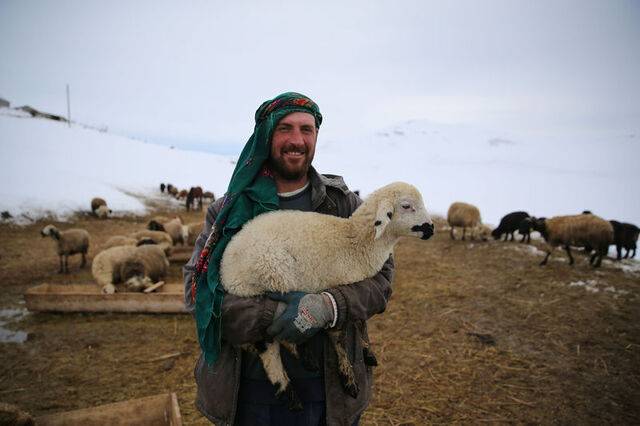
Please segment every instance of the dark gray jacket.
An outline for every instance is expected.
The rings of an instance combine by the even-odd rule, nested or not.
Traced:
[[[338,376],[336,355],[327,339],[324,346],[324,374],[326,401],[326,417],[328,425],[351,425],[367,406],[371,397],[372,383],[372,369],[363,362],[362,339],[368,341],[366,321],[375,314],[383,312],[392,293],[393,259],[389,258],[379,273],[373,277],[357,283],[341,286],[328,290],[335,298],[338,310],[337,328],[345,328],[347,351],[353,364],[357,382],[360,388],[359,396],[355,399],[344,393]],[[265,340],[267,327],[271,324],[277,303],[265,297],[239,297],[227,294],[224,299],[222,310],[223,339],[220,357],[213,366],[208,368],[202,356],[197,361],[194,372],[197,385],[196,405],[203,415],[217,425],[233,425],[240,381],[242,352],[236,345]],[[312,168],[310,172],[313,211],[348,218],[362,201],[347,188],[341,177],[332,175],[320,175]],[[194,310],[190,296],[190,283],[198,257],[221,205],[221,198],[210,205],[207,212],[204,230],[197,240],[192,257],[183,269],[185,285],[185,302],[188,310]]]

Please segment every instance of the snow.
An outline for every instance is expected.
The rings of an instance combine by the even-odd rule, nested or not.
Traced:
[[[176,150],[102,132],[76,125],[69,128],[67,124],[45,119],[27,118],[10,109],[2,108],[0,115],[0,211],[7,211],[19,221],[24,218],[37,219],[48,215],[64,219],[73,213],[90,210],[90,200],[96,196],[104,198],[116,214],[129,213],[140,214],[146,211],[144,204],[135,194],[151,197],[159,197],[159,183],[169,182],[182,189],[198,185],[217,194],[224,193],[228,179],[234,166],[231,158],[205,153]]]
[[[412,183],[421,190],[428,210],[442,216],[453,201],[467,201],[479,207],[484,222],[495,225],[505,213],[523,209],[536,216],[575,214],[587,209],[605,218],[640,224],[640,170],[637,166],[639,144],[623,135],[605,140],[584,138],[579,145],[571,143],[567,149],[560,140],[532,140],[523,136],[466,125],[439,124],[424,120],[410,120],[385,129],[363,130],[361,136],[343,140],[327,137],[320,131],[314,164],[321,172],[343,175],[350,189],[360,189],[362,196],[387,183],[400,180]],[[8,211],[15,217],[24,214],[33,219],[51,214],[64,218],[76,210],[88,211],[91,198],[98,196],[105,198],[116,213],[143,213],[146,209],[137,194],[149,197],[159,197],[158,184],[170,182],[180,188],[198,185],[219,195],[223,194],[234,167],[234,157],[163,147],[77,125],[69,127],[64,123],[43,119],[26,118],[25,114],[0,107],[0,211]]]

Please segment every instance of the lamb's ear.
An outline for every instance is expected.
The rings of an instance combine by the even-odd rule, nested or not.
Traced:
[[[375,235],[374,239],[380,238],[389,222],[390,222],[393,215],[394,211],[392,203],[388,200],[383,200],[379,203],[377,211],[374,224],[375,230]]]

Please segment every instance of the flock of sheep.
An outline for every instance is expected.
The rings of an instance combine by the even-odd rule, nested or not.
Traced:
[[[147,225],[147,229],[141,230],[125,235],[112,235],[102,245],[103,249],[95,255],[92,264],[92,274],[103,293],[111,294],[117,291],[141,291],[166,277],[169,266],[168,258],[176,244],[193,245],[204,225],[204,221],[184,224],[180,216],[173,217],[155,216]],[[55,247],[60,260],[59,273],[68,273],[68,257],[77,254],[82,255],[81,268],[85,266],[90,243],[90,236],[88,230],[76,228],[61,231],[52,225],[47,225],[40,231],[43,237],[51,237],[56,243]],[[107,218],[111,211],[104,200],[100,198],[94,198],[91,202],[91,208],[94,215],[100,218]]]
[[[479,209],[471,204],[460,202],[455,202],[450,206],[447,216],[448,223],[451,228],[450,233],[451,238],[455,240],[454,227],[461,227],[463,231],[462,237],[464,241],[467,228],[470,230],[472,239],[478,236],[485,240],[488,238],[489,233],[497,240],[504,236],[505,242],[509,236],[513,242],[515,230],[523,236],[521,242],[530,242],[530,231],[538,231],[546,241],[546,256],[540,264],[545,265],[554,248],[561,246],[565,249],[569,258],[569,264],[574,264],[574,259],[571,253],[571,246],[584,248],[586,254],[590,255],[590,264],[596,267],[600,266],[603,257],[607,254],[610,245],[616,245],[618,261],[622,258],[622,249],[626,250],[625,258],[634,258],[640,229],[636,225],[613,220],[607,221],[587,211],[577,215],[559,216],[548,218],[536,218],[523,211],[512,212],[504,216],[497,227],[492,230],[481,222]]]
[[[202,187],[198,186],[192,187],[188,190],[185,189],[181,190],[169,183],[160,183],[160,191],[168,194],[179,200],[185,200],[185,206],[187,211],[194,208],[194,204],[197,200],[197,209],[202,211],[203,201],[205,199],[209,202],[215,201],[215,197],[212,191],[203,191]]]

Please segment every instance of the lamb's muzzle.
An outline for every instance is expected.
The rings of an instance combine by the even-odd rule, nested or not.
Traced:
[[[423,234],[421,238],[422,240],[426,240],[430,238],[430,237],[434,235],[434,225],[431,223],[426,222],[421,225],[417,225],[412,227],[411,230],[414,232],[422,232]]]

